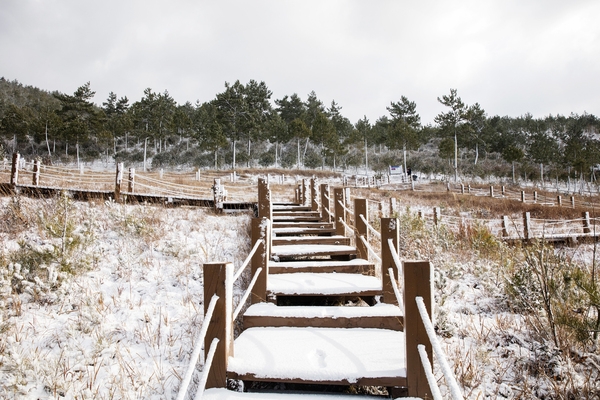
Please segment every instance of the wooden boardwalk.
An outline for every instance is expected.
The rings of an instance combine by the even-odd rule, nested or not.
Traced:
[[[426,376],[431,367],[423,366],[422,356],[432,360],[432,345],[424,325],[431,324],[432,298],[432,271],[428,261],[405,261],[398,264],[398,221],[394,218],[383,218],[381,224],[382,250],[380,262],[372,262],[364,247],[353,245],[360,237],[346,235],[346,212],[333,204],[343,191],[335,188],[333,195],[326,184],[320,186],[321,201],[317,201],[317,189],[313,181],[309,197],[308,190],[297,191],[295,203],[273,203],[268,185],[263,179],[258,182],[258,217],[252,220],[252,240],[254,247],[247,260],[234,275],[231,263],[204,264],[206,332],[204,337],[206,396],[211,399],[245,398],[243,393],[233,394],[225,389],[228,378],[241,381],[245,390],[273,391],[278,387],[277,398],[293,398],[311,394],[317,399],[348,398],[343,388],[373,386],[386,388],[390,398],[430,398],[432,391]],[[252,279],[246,292],[233,312],[233,301],[227,291],[242,274],[246,265],[250,266]],[[241,331],[234,341],[231,323],[240,315]],[[339,396],[317,395],[327,387],[338,387]],[[248,297],[252,304],[244,311],[244,303]],[[362,217],[357,214],[353,224],[359,225]],[[189,381],[187,377],[181,390],[185,393]],[[192,358],[189,371],[193,371],[196,359]],[[367,236],[366,231],[361,227],[356,232]],[[403,289],[398,289],[398,275]],[[263,392],[266,400],[270,394]]]

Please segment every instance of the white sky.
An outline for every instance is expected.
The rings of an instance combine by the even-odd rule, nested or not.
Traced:
[[[416,103],[423,123],[429,123],[444,108],[436,100],[454,87],[467,105],[479,102],[489,115],[518,116],[528,112],[539,118],[549,114],[591,113],[600,116],[600,0],[489,0],[425,1],[385,0],[364,1],[344,0],[261,1],[149,0],[2,0],[0,8],[0,76],[26,84],[71,94],[88,80],[96,94],[95,102],[101,104],[111,91],[129,98],[131,103],[142,98],[145,87],[159,93],[167,89],[178,103],[208,101],[224,89],[224,82],[263,80],[273,92],[272,101],[297,92],[304,101],[312,89],[327,106],[334,100],[342,107],[342,113],[354,123],[364,115],[373,122],[380,116],[387,114],[386,107],[404,95]]]

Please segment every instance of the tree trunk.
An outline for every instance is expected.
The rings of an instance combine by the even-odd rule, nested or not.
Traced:
[[[50,157],[52,154],[50,150],[49,142],[48,137],[48,124],[46,121],[45,128],[45,136],[47,147],[48,153]]]
[[[297,141],[297,169],[300,169],[300,138],[298,138]]]
[[[454,162],[455,182],[459,181],[458,180],[458,155],[457,136],[455,131],[454,139],[455,155]]]
[[[475,158],[474,165],[477,165],[479,153],[478,150],[478,143],[476,143],[476,149],[475,147],[476,154]]]
[[[250,162],[251,146],[251,141],[252,140],[248,139],[247,156],[248,156],[247,165],[248,169],[250,166]]]
[[[233,152],[232,165],[232,169],[235,170],[236,160],[236,140],[233,140]]]

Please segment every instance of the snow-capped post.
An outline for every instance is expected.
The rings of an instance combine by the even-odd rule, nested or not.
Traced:
[[[115,183],[114,196],[115,202],[120,203],[121,201],[121,187],[123,176],[123,168],[124,164],[122,163],[117,163],[116,168],[116,176]]]
[[[128,192],[130,193],[134,193],[135,187],[135,168],[131,167],[129,168],[128,185]]]
[[[530,212],[524,212],[523,215],[524,234],[524,238],[527,242],[530,238],[531,230],[531,225]]]
[[[435,226],[437,226],[439,222],[440,218],[440,211],[439,207],[434,207],[433,210],[433,222]]]
[[[416,303],[416,297],[422,297],[427,311],[432,321],[434,320],[433,313],[433,271],[428,261],[404,261],[402,266],[404,274],[404,302],[405,306],[404,319],[404,328],[406,348],[407,383],[409,397],[431,398],[431,390],[427,381],[425,371],[419,356],[418,345],[424,345],[429,360],[433,360],[432,355],[432,347]]]
[[[11,169],[10,184],[12,188],[15,188],[18,183],[19,161],[20,163],[20,153],[16,152],[18,153],[13,153]]]
[[[461,183],[461,194],[464,194],[465,193],[465,189],[464,184]]]
[[[363,242],[360,238],[362,235],[368,242],[368,228],[365,221],[369,222],[367,199],[362,199],[356,198],[354,201],[354,225],[356,229],[356,235],[355,240],[357,252],[357,257],[363,259],[368,260],[369,253],[367,248]],[[360,216],[362,215],[364,217],[364,221]]]
[[[525,191],[521,191],[521,202],[523,202],[524,204],[525,200]]]
[[[396,198],[390,198],[389,211],[389,216],[392,217],[396,211],[397,207],[397,203]]]
[[[446,188],[447,186],[447,192],[450,192],[451,190],[450,186],[450,182],[447,182]]]
[[[233,263],[203,263],[204,305],[204,313],[206,314],[211,299],[215,294],[219,297],[207,330],[204,342],[204,355],[206,360],[212,342],[215,338],[219,340],[213,360],[212,365],[208,373],[206,388],[219,388],[226,387],[227,381],[227,361],[229,356],[233,356],[233,335],[232,322],[233,304],[232,300],[233,288]]]
[[[591,233],[590,216],[589,211],[588,213],[587,211],[582,213],[583,233]]]
[[[161,168],[159,172],[159,178],[162,179],[163,179],[164,170]]]
[[[538,199],[538,195],[537,191],[534,191],[533,194],[533,199],[536,204]]]
[[[317,200],[318,195],[316,178],[312,177],[310,181],[311,202],[311,210],[314,211],[318,211],[319,207],[319,204]]]
[[[324,183],[320,185],[321,210],[321,221],[328,223],[332,222],[331,221],[330,213],[326,212],[330,210],[330,204],[329,197],[330,199],[329,189],[329,185]]]
[[[252,243],[254,246],[258,240],[263,240],[263,244],[259,245],[251,260],[251,276],[253,277],[258,269],[263,268],[251,292],[251,303],[267,302],[267,290],[268,268],[268,262],[270,258],[271,240],[271,224],[269,219],[261,217],[252,219],[251,226]]]
[[[493,185],[490,185],[490,197],[493,198],[494,196],[494,189]]]
[[[396,277],[400,277],[399,270],[399,266],[397,266],[392,254],[392,250],[389,244],[389,239],[391,239],[397,256],[399,251],[399,239],[398,218],[383,218],[381,221],[381,257],[383,302],[398,305],[398,303],[389,273],[389,268],[392,268]]]
[[[384,216],[383,206],[383,202],[381,200],[378,204],[378,215],[379,219],[382,219]]]
[[[506,186],[502,185],[501,190],[502,196],[505,196],[505,187]]]
[[[302,187],[301,194],[302,196],[301,201],[301,205],[305,205],[306,204],[307,196],[306,197],[307,191],[307,183],[306,179],[302,179]]]
[[[558,207],[562,207],[562,198],[559,194],[557,197],[557,205]]]
[[[471,191],[471,186],[469,182],[468,187],[468,192],[470,195]]]
[[[295,202],[296,204],[300,204],[300,189],[301,188],[297,187],[295,189]]]
[[[268,184],[264,178],[258,178],[258,218],[266,218],[272,221],[272,213],[271,196],[270,189]]]
[[[41,161],[37,158],[34,162],[33,166],[32,183],[35,187],[39,185],[40,175],[41,165]]]
[[[212,189],[213,191],[213,200],[214,210],[217,215],[223,212],[223,203],[225,199],[225,192],[220,179],[216,178],[214,181]]]
[[[508,229],[509,221],[508,216],[503,216],[502,219],[502,237],[508,237]]]
[[[571,196],[570,199],[571,203],[571,207],[574,208],[575,208],[575,196]]]
[[[345,211],[343,207],[344,201],[344,188],[334,188],[333,192],[334,194],[334,207],[335,223],[336,235],[340,235],[345,236],[345,229],[344,225],[340,221],[340,217],[346,223],[346,215]]]

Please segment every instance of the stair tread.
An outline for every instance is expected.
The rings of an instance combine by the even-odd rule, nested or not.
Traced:
[[[375,295],[382,291],[382,286],[381,279],[371,276],[348,273],[303,273],[286,273],[269,275],[267,287],[270,292],[277,295]]]
[[[342,261],[334,260],[314,260],[292,261],[277,261],[269,260],[269,268],[278,266],[283,267],[298,267],[296,268],[305,267],[335,266],[369,266],[374,264],[367,260],[360,258],[354,258],[356,259]]]
[[[381,303],[371,306],[278,306],[272,303],[257,303],[250,306],[246,311],[244,316],[270,316],[277,317],[316,318],[339,318],[343,317],[348,318],[379,317],[402,317],[402,310],[397,305]]]
[[[202,399],[207,400],[276,400],[280,399],[289,400],[373,400],[373,396],[366,396],[350,394],[336,394],[328,393],[324,394],[314,393],[288,393],[280,391],[276,393],[254,392],[239,392],[228,390],[224,388],[211,388],[204,391]],[[419,400],[416,398],[402,398],[402,400]]]
[[[244,330],[234,342],[234,356],[228,359],[228,370],[239,377],[251,377],[262,380],[281,380],[311,382],[320,382],[359,383],[367,381],[380,380],[391,383],[406,380],[405,337],[403,332],[384,329],[362,328],[343,329],[339,328],[314,328],[258,327]]]
[[[352,246],[344,245],[303,244],[297,245],[273,245],[271,248],[271,253],[273,257],[310,256],[325,255],[352,254],[356,254],[356,248]]]

